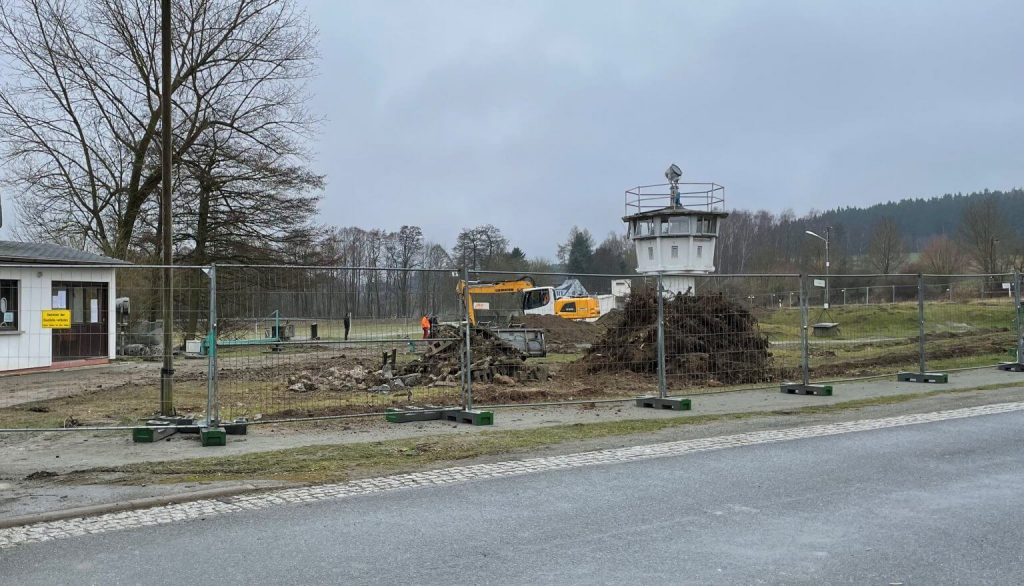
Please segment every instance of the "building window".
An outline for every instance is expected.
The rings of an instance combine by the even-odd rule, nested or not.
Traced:
[[[18,305],[19,281],[15,280],[0,280],[0,331],[18,331]]]
[[[697,234],[708,234],[712,235],[716,233],[717,223],[717,218],[713,217],[701,217],[697,219],[697,227],[698,225]]]
[[[671,248],[671,257],[674,258],[678,258],[678,246],[673,245]]]
[[[670,226],[669,221],[667,220],[662,220],[661,223],[661,235],[665,235],[669,234]]]
[[[653,247],[648,247],[648,256],[649,260],[653,260],[654,258],[654,256]]]
[[[670,222],[670,230],[672,234],[685,235],[690,233],[690,222],[688,217],[682,217],[680,218],[673,218]]]
[[[697,258],[701,258],[702,256],[702,246],[698,245],[697,248]]]

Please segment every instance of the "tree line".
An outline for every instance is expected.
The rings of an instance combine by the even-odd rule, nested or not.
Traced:
[[[991,274],[1024,269],[1024,241],[1020,230],[1008,220],[1024,202],[1024,192],[986,192],[963,196],[945,196],[928,200],[906,200],[900,203],[881,204],[864,209],[848,208],[798,217],[791,211],[781,212],[735,210],[722,224],[718,248],[717,268],[720,273],[807,273],[824,272],[824,247],[822,241],[805,233],[811,231],[824,236],[828,230],[831,272],[835,274],[884,274],[921,272],[936,274],[978,272]],[[944,219],[932,221],[938,215]]]
[[[530,257],[491,223],[461,229],[451,248],[427,240],[417,225],[394,229],[323,226],[316,219],[325,178],[311,170],[308,145],[320,123],[307,109],[306,84],[317,69],[316,29],[294,0],[173,0],[172,122],[174,226],[160,225],[160,50],[159,9],[154,0],[0,0],[0,59],[5,71],[0,87],[0,150],[5,186],[16,204],[21,239],[62,243],[138,263],[152,263],[161,257],[162,231],[172,229],[175,263],[202,265],[213,263],[345,266],[392,270],[347,271],[328,277],[325,270],[302,277],[304,284],[338,292],[341,302],[323,310],[382,316],[444,311],[453,301],[450,271],[463,268],[518,273],[633,274],[636,266],[633,245],[619,232],[599,240],[584,227],[572,227],[552,259]],[[862,208],[843,208],[797,217],[793,212],[733,211],[721,227],[716,264],[719,273],[821,272],[824,248],[804,231],[829,232],[832,273],[958,272],[977,271],[993,273],[1024,268],[1021,231],[1007,220],[1024,212],[1024,191],[1012,190],[905,200]],[[201,306],[204,285],[195,274],[181,281],[191,298],[182,302]],[[605,287],[607,278],[584,280],[590,289]],[[297,282],[265,286],[294,290]],[[243,280],[223,286],[246,287]]]

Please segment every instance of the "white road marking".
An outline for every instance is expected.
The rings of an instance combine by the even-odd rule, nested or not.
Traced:
[[[205,518],[241,511],[263,509],[279,505],[324,501],[401,489],[450,484],[479,479],[504,477],[587,466],[620,463],[722,449],[896,427],[1024,410],[1024,402],[1012,402],[953,410],[777,430],[760,431],[697,439],[486,464],[472,465],[359,480],[342,483],[289,489],[217,499],[210,499],[88,517],[46,522],[0,530],[0,549],[36,542]]]

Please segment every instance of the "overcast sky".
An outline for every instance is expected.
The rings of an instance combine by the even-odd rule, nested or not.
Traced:
[[[319,28],[322,57],[319,77],[311,83],[312,110],[326,120],[314,147],[316,168],[328,176],[321,221],[336,225],[396,229],[403,224],[422,225],[428,238],[450,247],[460,228],[493,222],[531,256],[552,257],[573,223],[590,229],[599,240],[611,231],[622,232],[623,192],[630,185],[661,182],[668,163],[680,164],[685,180],[723,183],[729,208],[805,211],[910,197],[1024,185],[1024,1],[773,1],[570,2],[563,0],[500,2],[298,0]]]
[[[407,2],[309,0],[309,10],[321,33],[322,71],[313,85],[313,108],[328,119],[317,147],[317,167],[329,177],[322,212],[330,224],[396,229],[402,224],[421,224],[429,238],[450,246],[460,227],[493,222],[529,254],[550,257],[573,223],[590,229],[598,238],[622,228],[623,190],[636,184],[661,182],[668,163],[679,163],[687,179],[725,184],[728,207],[807,210],[1024,184],[1024,74],[1024,3],[971,1],[799,2],[766,1],[580,2]]]

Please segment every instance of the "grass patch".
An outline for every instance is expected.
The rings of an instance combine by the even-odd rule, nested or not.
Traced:
[[[825,405],[808,406],[790,410],[683,416],[663,419],[643,419],[564,425],[521,430],[491,431],[456,436],[440,435],[382,442],[312,446],[233,456],[132,464],[113,468],[99,468],[68,475],[66,479],[74,481],[76,475],[117,474],[119,483],[134,484],[149,482],[197,482],[242,479],[264,479],[311,483],[335,482],[432,468],[442,464],[486,456],[523,454],[539,448],[593,439],[648,434],[676,427],[746,419],[765,416],[823,414],[874,406],[897,404],[938,395],[1017,387],[1019,383],[1002,383],[963,389],[940,390],[855,400]]]

